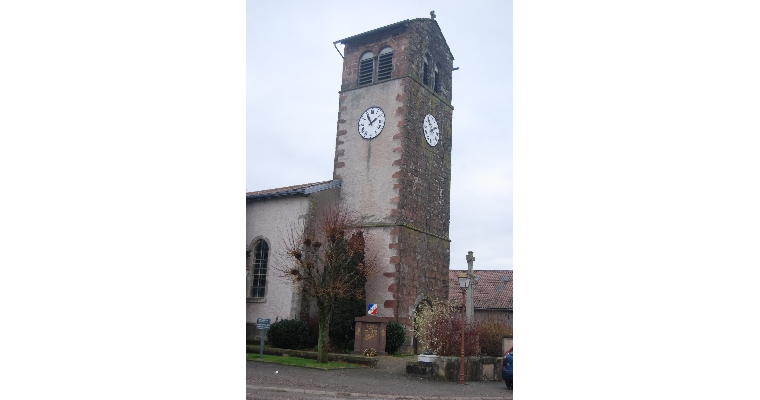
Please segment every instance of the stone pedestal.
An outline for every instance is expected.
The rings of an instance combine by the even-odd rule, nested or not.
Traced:
[[[385,349],[386,339],[386,329],[387,321],[383,317],[369,316],[355,317],[355,337],[354,354],[363,354],[364,350],[371,348],[375,349],[378,355],[386,355]]]

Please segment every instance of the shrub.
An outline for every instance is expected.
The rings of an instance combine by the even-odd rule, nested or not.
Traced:
[[[309,330],[307,324],[299,320],[283,319],[271,324],[268,334],[269,343],[274,347],[288,349],[293,349],[297,350],[305,347],[309,338]]]
[[[355,334],[354,328],[355,324],[355,317],[360,317],[365,315],[366,311],[365,301],[363,299],[349,298],[345,298],[340,300],[333,306],[333,310],[329,328],[329,343],[332,350],[341,352],[353,350]]]
[[[455,356],[460,354],[461,348],[462,322],[461,309],[457,309],[458,302],[449,303],[443,300],[437,300],[432,303],[432,307],[423,309],[415,314],[416,322],[415,336],[428,348],[440,356]],[[479,344],[478,338],[479,330],[479,325],[473,323],[465,325],[465,355],[470,356],[477,354]]]
[[[459,356],[461,352],[462,324],[462,319],[461,314],[453,313],[447,316],[442,316],[434,320],[432,329],[433,333],[433,339],[429,341],[429,346],[437,355],[446,356]],[[465,356],[473,356],[477,354],[479,346],[479,325],[474,323],[467,323],[465,326]]]
[[[480,328],[480,336],[481,354],[489,356],[499,357],[503,355],[502,348],[502,339],[504,336],[512,333],[511,331],[505,322],[497,319],[491,319],[482,324]]]
[[[309,337],[306,343],[305,347],[310,348],[314,348],[314,351],[317,351],[316,348],[318,344],[318,336],[319,332],[318,330],[319,326],[318,319],[315,317],[308,316],[305,320],[308,327],[309,333]],[[305,318],[302,315],[302,320]]]
[[[403,325],[392,321],[388,321],[386,328],[386,342],[385,346],[386,352],[391,353],[395,353],[404,343],[406,338],[405,333],[405,329]]]

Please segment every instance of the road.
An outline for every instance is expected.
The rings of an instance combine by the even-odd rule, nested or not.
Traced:
[[[508,390],[502,381],[489,381],[469,382],[464,386],[457,383],[416,378],[405,374],[405,363],[412,358],[380,357],[377,369],[365,368],[328,371],[252,361],[247,361],[246,384],[246,399],[299,399],[332,398],[369,399],[382,398],[389,399],[512,399],[512,390]]]

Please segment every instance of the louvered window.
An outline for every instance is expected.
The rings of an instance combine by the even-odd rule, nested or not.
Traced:
[[[374,71],[374,56],[372,52],[366,52],[361,58],[359,64],[359,79],[358,84],[361,85],[372,83]]]
[[[441,89],[440,88],[441,85],[439,71],[439,65],[437,62],[435,67],[434,74],[434,92],[436,93],[440,93]]]
[[[268,251],[269,253],[268,245],[265,241],[260,240],[256,243],[253,255],[252,274],[252,282],[251,286],[250,297],[255,298],[264,298],[266,290],[266,281],[268,262]]]
[[[378,81],[379,81],[391,78],[392,66],[392,50],[390,47],[386,47],[379,52],[378,66]]]
[[[428,64],[426,61],[423,66],[423,83],[426,85],[430,84],[429,83],[429,69]]]

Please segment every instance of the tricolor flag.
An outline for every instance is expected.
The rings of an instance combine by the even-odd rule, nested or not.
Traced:
[[[370,315],[376,315],[377,313],[377,304],[368,304],[367,310],[367,314]]]

